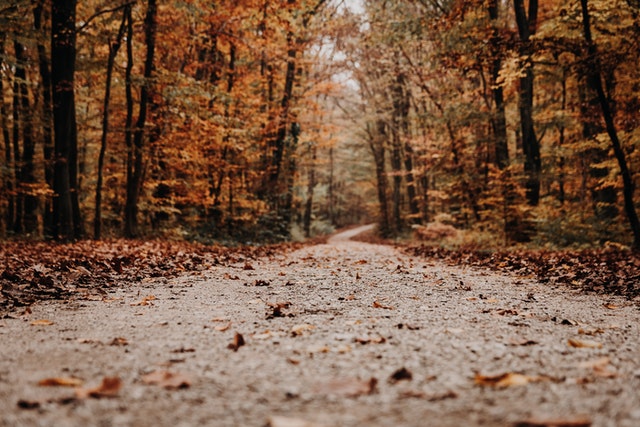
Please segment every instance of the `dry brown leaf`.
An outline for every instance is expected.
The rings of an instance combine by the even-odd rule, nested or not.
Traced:
[[[78,387],[83,384],[83,380],[77,378],[69,377],[56,377],[52,378],[47,378],[39,381],[37,385],[44,386],[53,386],[74,387]]]
[[[427,393],[423,391],[419,390],[405,390],[400,393],[400,397],[405,398],[417,398],[426,400],[432,402],[434,402],[458,397],[457,393],[453,391],[447,391],[440,393]]]
[[[336,379],[326,383],[317,385],[314,389],[316,393],[321,394],[340,395],[348,397],[357,397],[357,396],[374,394],[377,390],[377,386],[378,380],[373,377],[368,380],[363,380],[356,378],[346,378]]]
[[[164,370],[157,370],[143,376],[142,379],[143,383],[151,385],[156,385],[168,389],[177,389],[188,388],[191,384],[191,380],[185,375]]]
[[[620,308],[620,306],[610,303],[605,303],[607,304],[603,304],[603,308],[604,307],[611,310],[615,310]]]
[[[291,335],[295,337],[296,336],[300,336],[311,332],[316,327],[310,324],[297,324],[299,325],[294,325],[291,329]]]
[[[559,419],[532,419],[515,423],[513,427],[590,427],[592,424],[591,419],[580,417],[576,418]]]
[[[366,344],[378,344],[385,343],[386,339],[385,338],[381,336],[376,336],[378,337],[372,337],[354,338],[354,340],[353,341],[359,344],[365,345]]]
[[[122,386],[122,382],[120,378],[116,377],[105,377],[100,385],[96,387],[87,389],[88,388],[76,388],[75,392],[77,399],[83,399],[91,397],[93,398],[116,397],[118,393]]]
[[[535,376],[531,376],[515,373],[507,373],[496,375],[490,375],[486,376],[477,373],[474,380],[477,385],[486,386],[490,386],[500,388],[525,385],[532,382],[538,382],[544,379],[544,377]]]
[[[404,380],[411,381],[412,379],[412,375],[411,371],[410,371],[404,367],[402,367],[394,372],[388,379],[389,383],[394,384],[400,381]]]
[[[122,337],[116,337],[111,341],[109,345],[114,346],[127,346],[128,344],[128,340]]]
[[[384,305],[378,302],[379,301],[374,301],[372,305],[375,308],[386,309],[391,310],[395,309],[392,306]]]
[[[602,348],[602,344],[598,342],[590,340],[584,340],[572,338],[568,340],[568,344],[572,347],[579,348],[595,348],[599,349]]]
[[[134,303],[130,303],[131,306],[149,306],[153,305],[153,301],[157,298],[153,295],[149,295],[145,297],[140,301]]]
[[[237,351],[240,347],[245,345],[245,341],[243,337],[240,333],[235,333],[234,337],[233,342],[228,345],[227,348],[234,350],[232,351]]]
[[[54,324],[55,323],[51,321],[46,319],[41,319],[39,320],[35,320],[31,322],[30,321],[30,325],[35,326],[49,326]]]
[[[578,334],[584,335],[588,335],[593,336],[595,335],[604,333],[604,330],[600,328],[586,329],[581,328],[579,329],[578,330]]]

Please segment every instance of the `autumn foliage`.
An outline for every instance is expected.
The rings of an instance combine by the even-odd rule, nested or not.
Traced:
[[[442,213],[451,216],[455,228],[485,233],[502,242],[586,246],[612,241],[640,245],[634,186],[638,180],[638,95],[639,11],[636,2],[591,0],[571,3],[549,0],[446,2],[365,0],[358,4],[326,0],[281,0],[132,2],[18,1],[0,11],[5,27],[0,34],[0,124],[3,148],[0,163],[0,235],[60,239],[150,236],[223,241],[275,241],[330,231],[337,226],[377,220],[382,236],[406,235],[412,226],[429,224]]]

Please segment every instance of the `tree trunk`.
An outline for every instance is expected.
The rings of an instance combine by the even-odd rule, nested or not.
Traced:
[[[507,129],[504,97],[503,88],[497,84],[502,61],[502,50],[500,46],[502,42],[497,26],[497,22],[499,18],[499,0],[489,0],[489,15],[492,22],[492,33],[489,41],[490,45],[491,61],[491,86],[495,109],[492,115],[491,122],[495,145],[494,151],[495,157],[495,164],[501,170],[506,168],[509,164],[509,157],[507,139]]]
[[[620,142],[615,125],[612,110],[603,88],[600,63],[598,56],[597,48],[592,38],[590,22],[590,15],[588,9],[588,0],[581,0],[584,35],[587,43],[589,54],[592,60],[591,75],[600,104],[607,132],[611,141],[612,147],[620,168],[620,172],[623,180],[623,189],[625,210],[634,238],[633,245],[634,249],[640,250],[640,221],[637,214],[634,203],[634,185],[632,177],[627,164],[626,157]]]
[[[541,169],[540,146],[536,136],[533,119],[534,72],[531,60],[532,50],[530,37],[536,33],[538,6],[538,0],[529,0],[528,14],[525,10],[524,0],[514,0],[515,13],[521,44],[520,54],[527,62],[523,77],[520,78],[519,99],[519,110],[520,114],[523,150],[525,157],[524,167],[526,176],[526,197],[529,205],[538,206],[540,195],[540,175]]]
[[[76,0],[60,0],[52,3],[51,56],[52,60],[51,70],[53,94],[54,146],[55,155],[54,174],[54,198],[53,202],[54,238],[67,241],[79,237],[80,224],[74,222],[79,216],[79,208],[77,199],[77,172],[77,135],[74,90],[74,80],[76,47],[75,15]]]
[[[97,179],[95,199],[94,234],[95,239],[101,239],[101,218],[102,196],[102,190],[104,161],[107,145],[107,138],[109,127],[109,106],[110,100],[112,75],[116,57],[122,42],[126,26],[127,16],[127,10],[132,6],[128,5],[123,12],[122,20],[115,40],[109,42],[109,52],[107,64],[105,88],[105,95],[103,103],[103,113],[101,143],[98,161],[97,172]]]
[[[130,238],[138,236],[139,232],[138,227],[138,204],[144,178],[144,129],[146,122],[147,110],[149,103],[152,85],[153,65],[155,50],[156,23],[157,7],[156,0],[149,0],[145,20],[145,42],[147,49],[144,70],[144,82],[141,89],[140,95],[139,114],[133,137],[133,163],[131,168],[132,172],[127,183],[127,195],[125,207],[125,235]]]
[[[4,231],[6,232],[11,229],[13,225],[15,212],[14,194],[14,180],[11,171],[13,167],[13,161],[11,137],[9,129],[9,121],[7,108],[4,97],[4,82],[3,75],[0,73],[0,124],[4,146],[5,167],[1,173],[3,187],[1,192],[5,195],[7,202],[6,209],[3,213],[4,225]],[[5,45],[5,34],[0,32],[0,67],[3,67],[3,60],[5,53],[4,47]]]
[[[311,227],[313,208],[313,202],[314,190],[317,183],[316,180],[316,170],[317,150],[317,146],[315,143],[311,143],[310,149],[311,159],[309,166],[308,176],[307,195],[303,220],[303,226],[305,237],[310,237],[311,233]]]
[[[43,146],[45,180],[49,187],[53,189],[53,182],[54,170],[53,166],[54,148],[54,144],[52,124],[52,92],[50,64],[45,45],[41,42],[38,42],[37,47],[40,78],[42,85],[42,114]],[[52,213],[53,205],[51,196],[46,196],[43,215],[44,236],[49,237],[53,236],[53,217]],[[39,34],[44,32],[43,18],[45,0],[38,0],[34,10],[34,28]]]
[[[391,234],[388,200],[387,196],[388,186],[385,164],[385,154],[386,150],[384,144],[386,137],[386,126],[383,120],[379,120],[376,124],[376,129],[369,132],[370,146],[374,159],[376,176],[378,201],[379,203],[379,232],[382,237],[389,237]]]
[[[35,145],[33,133],[33,115],[31,111],[29,92],[27,85],[26,68],[28,60],[26,53],[26,47],[15,40],[14,45],[17,66],[15,75],[17,82],[14,88],[19,90],[15,94],[17,102],[13,105],[19,112],[20,119],[13,124],[22,131],[22,155],[20,169],[20,180],[19,185],[21,204],[23,211],[23,218],[16,218],[16,223],[23,221],[19,227],[26,235],[37,232],[38,224],[37,216],[38,200],[34,194],[32,186],[36,183],[34,159],[35,153]],[[13,144],[19,144],[16,139]]]

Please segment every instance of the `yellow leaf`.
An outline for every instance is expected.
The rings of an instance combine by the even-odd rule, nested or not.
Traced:
[[[39,319],[41,320],[35,320],[30,323],[31,325],[36,326],[49,326],[55,324],[52,321],[44,319]]]
[[[292,336],[299,336],[311,331],[311,330],[315,329],[315,326],[308,324],[299,324],[292,327],[291,332]]]

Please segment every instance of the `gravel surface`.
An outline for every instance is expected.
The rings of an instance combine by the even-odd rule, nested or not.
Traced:
[[[361,228],[333,237],[329,242],[268,259],[247,260],[174,279],[156,279],[138,283],[124,283],[100,300],[40,303],[21,318],[0,320],[0,426],[261,426],[282,427],[337,426],[583,426],[640,426],[640,309],[623,299],[583,294],[566,286],[557,288],[485,270],[450,266],[405,255],[392,247],[348,241]],[[74,387],[38,385],[43,380],[65,382],[84,381]]]

